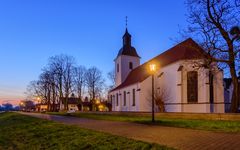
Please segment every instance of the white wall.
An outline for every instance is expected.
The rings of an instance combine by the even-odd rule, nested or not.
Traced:
[[[178,93],[177,85],[178,81],[177,71],[179,66],[179,62],[176,62],[164,67],[165,68],[161,68],[155,73],[154,78],[154,88],[155,88],[154,92],[164,92],[166,96],[165,98],[166,102],[164,103],[180,103],[181,101],[181,99],[176,98],[180,95],[176,94]],[[144,111],[148,111],[150,112],[152,108],[151,103],[152,105],[151,99],[152,99],[151,95],[152,91],[152,77],[150,76],[140,84],[141,89],[140,96],[141,97],[140,100],[141,105],[140,106],[140,110]],[[166,109],[167,112],[181,112],[181,105],[166,105],[165,109]],[[158,75],[162,74],[161,75],[161,76]]]
[[[180,75],[178,71],[177,71],[180,65],[180,61],[173,63],[164,67],[165,68],[160,68],[156,75],[158,76],[157,79],[157,83],[156,88],[160,90],[161,91],[159,92],[164,91],[165,94],[166,92],[165,103],[181,103],[181,91],[178,86],[179,82],[179,75]],[[165,108],[167,112],[181,112],[181,105],[166,105]],[[160,76],[158,75],[163,74]]]
[[[68,104],[68,110],[73,110],[78,111],[78,108],[76,104]]]
[[[138,57],[129,56],[125,55],[121,55],[115,59],[115,72],[116,76],[115,83],[116,81],[116,86],[120,85],[126,78],[130,72],[131,71],[135,68],[139,66],[140,64],[140,58]],[[133,69],[129,69],[129,62],[132,62],[133,65]],[[117,64],[119,64],[119,72],[117,72]]]
[[[115,111],[142,111],[139,108],[140,103],[139,102],[139,93],[138,88],[139,90],[139,84],[137,83],[126,87],[122,89],[117,90],[110,93],[108,94],[114,96],[115,94],[115,98],[112,99],[112,110]],[[133,89],[135,89],[135,106],[133,106]],[[126,104],[124,107],[124,91],[126,91]],[[118,101],[118,107],[117,105],[116,98],[117,92],[119,96]]]
[[[209,70],[204,68],[195,68],[194,61],[188,60],[183,60],[171,64],[159,69],[154,76],[155,82],[154,81],[155,92],[164,91],[166,96],[165,103],[170,105],[165,105],[166,112],[187,112],[206,113],[210,113],[209,88],[209,75],[208,77]],[[151,112],[151,99],[152,81],[151,76],[146,79],[140,83],[134,84],[110,93],[111,95],[115,95],[115,99],[113,101],[113,111],[144,111]],[[187,71],[198,71],[198,103],[188,103],[187,96]],[[222,72],[218,70],[219,71],[214,72],[214,102],[219,103],[224,103],[223,88],[223,79]],[[218,104],[214,106],[214,112],[219,113],[224,113],[224,105]],[[136,89],[136,106],[131,106],[132,98],[132,88]],[[123,106],[123,95],[124,91],[130,94],[126,94],[126,106]],[[119,95],[119,106],[116,106],[116,94],[118,91]],[[177,71],[182,64],[183,68],[181,71]],[[141,91],[137,91],[138,88]]]

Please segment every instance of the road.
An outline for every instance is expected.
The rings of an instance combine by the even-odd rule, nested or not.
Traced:
[[[153,143],[157,143],[163,145],[165,145],[179,149],[186,150],[240,150],[240,133],[232,133],[218,132],[198,130],[182,128],[171,127],[167,127],[154,125],[147,125],[135,123],[125,122],[112,121],[98,120],[84,118],[80,118],[68,116],[63,116],[53,115],[34,113],[25,113],[21,112],[21,114],[39,118],[45,119],[62,123],[67,124],[76,125],[80,127],[94,130],[109,133],[115,135],[122,136],[133,139]]]

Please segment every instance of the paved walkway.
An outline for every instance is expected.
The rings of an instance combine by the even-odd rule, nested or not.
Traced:
[[[160,144],[165,145],[179,149],[188,150],[240,150],[240,133],[231,133],[215,132],[199,130],[187,129],[183,128],[167,127],[151,125],[147,125],[134,123],[125,122],[109,121],[80,118],[64,116],[53,115],[33,113],[20,113],[22,114],[44,119],[51,120],[62,123],[67,124],[72,124],[77,125],[81,127],[109,133],[134,139],[148,142],[152,142]]]

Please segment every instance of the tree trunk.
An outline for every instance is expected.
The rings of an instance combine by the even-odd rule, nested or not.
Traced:
[[[56,93],[55,92],[55,87],[53,83],[52,86],[52,98],[53,98],[52,111],[55,112],[56,110],[56,106],[55,101],[56,103],[56,96],[55,98]]]
[[[232,84],[233,82],[233,90],[231,104],[231,112],[235,113],[238,112],[239,105],[240,99],[240,93],[238,79],[236,78],[237,79],[231,78],[233,79]]]
[[[234,67],[230,67],[231,77],[232,75],[233,90],[231,104],[231,112],[234,113],[238,112],[238,110],[240,99],[240,93],[238,80],[235,69]]]
[[[50,103],[51,105],[50,101],[51,97],[50,99],[51,95],[51,93],[49,89],[48,91],[47,98],[48,96],[47,101],[48,108],[47,106],[47,111],[50,111],[51,107],[50,109],[51,106]]]

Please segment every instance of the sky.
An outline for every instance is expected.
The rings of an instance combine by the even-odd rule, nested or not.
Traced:
[[[0,104],[8,102],[16,103],[20,100],[25,99],[26,95],[24,93],[29,82],[37,79],[42,69],[47,63],[49,57],[60,54],[65,54],[74,56],[78,64],[88,67],[95,66],[99,68],[106,79],[107,73],[113,69],[114,65],[113,61],[122,45],[122,37],[125,31],[125,16],[128,16],[128,30],[132,37],[132,45],[136,48],[138,53],[141,57],[141,64],[173,46],[174,41],[170,39],[178,37],[179,27],[186,27],[187,23],[186,18],[187,10],[183,0],[169,0],[165,1],[161,0],[99,0],[20,0],[1,0],[0,3]]]

